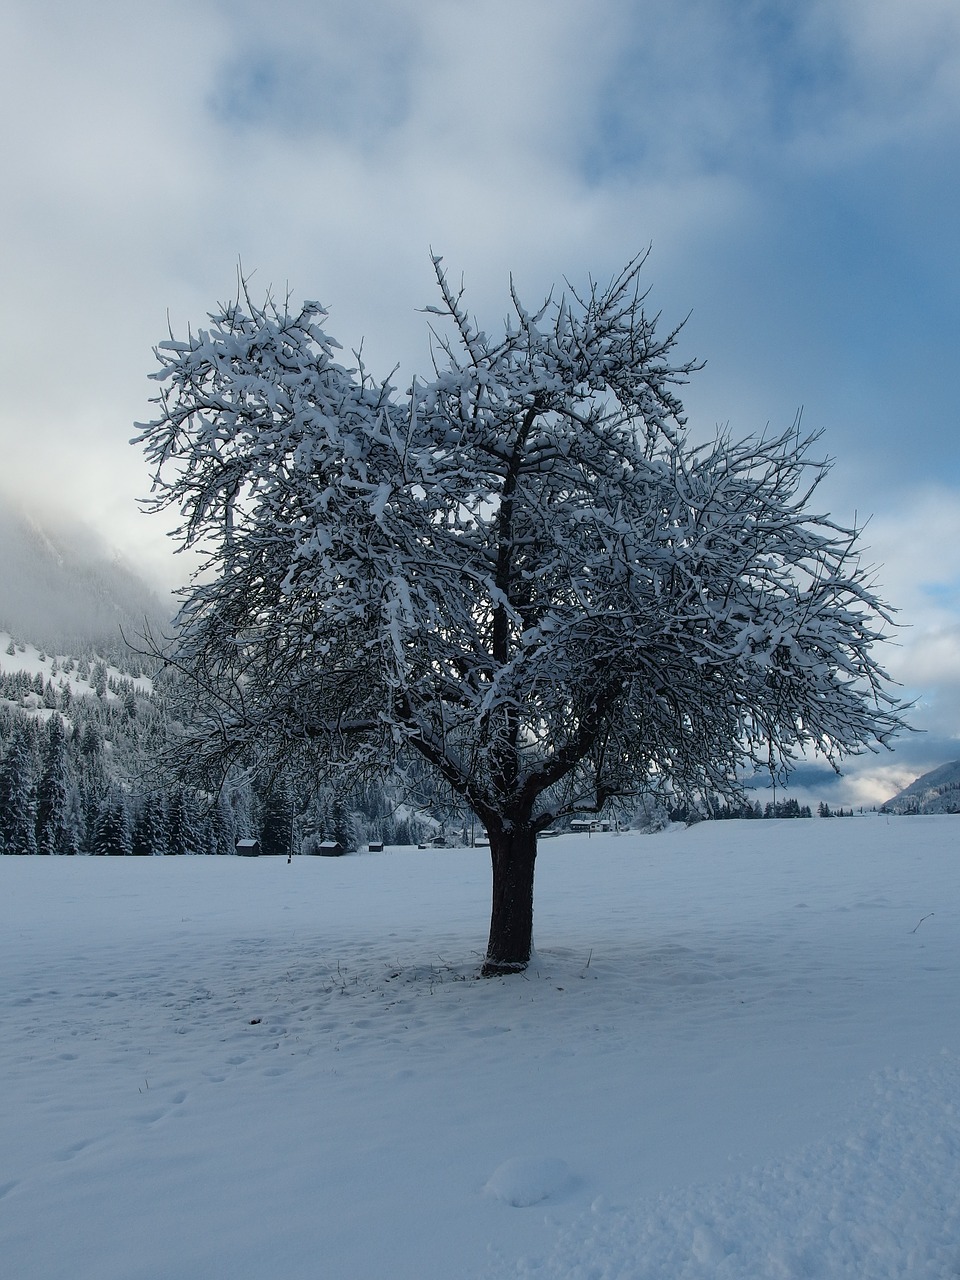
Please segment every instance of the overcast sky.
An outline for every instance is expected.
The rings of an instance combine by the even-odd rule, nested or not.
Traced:
[[[823,501],[839,519],[872,517],[866,540],[885,592],[907,625],[887,664],[920,704],[913,720],[929,731],[878,761],[877,794],[960,752],[960,113],[960,9],[955,0],[475,0],[160,0],[146,5],[120,0],[6,0],[0,11],[0,258],[2,262],[2,484],[29,500],[50,501],[87,519],[147,575],[170,586],[180,574],[159,520],[136,510],[148,481],[141,457],[128,444],[134,421],[150,416],[152,348],[170,326],[179,334],[235,290],[238,261],[256,288],[318,299],[331,309],[327,329],[349,349],[361,342],[373,372],[411,374],[427,366],[423,305],[431,301],[430,247],[465,281],[472,310],[490,327],[505,314],[509,272],[530,304],[559,280],[605,279],[648,244],[650,304],[671,325],[689,315],[679,354],[708,360],[684,395],[693,430],[704,436],[723,423],[738,435],[791,424],[798,408],[836,462]],[[858,796],[871,794],[861,767]]]

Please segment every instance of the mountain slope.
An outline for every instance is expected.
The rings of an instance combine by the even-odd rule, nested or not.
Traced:
[[[883,810],[888,812],[917,814],[960,813],[960,760],[944,764],[921,776],[884,804]]]
[[[117,657],[125,650],[122,634],[134,640],[143,630],[145,619],[160,630],[172,612],[130,566],[109,551],[87,527],[61,519],[39,519],[0,500],[0,627],[21,639],[53,652],[78,654],[93,649],[107,658]]]

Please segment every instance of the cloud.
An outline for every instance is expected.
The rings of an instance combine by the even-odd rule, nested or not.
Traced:
[[[960,618],[957,613],[960,584],[960,490],[936,484],[902,494],[900,505],[875,518],[864,533],[868,560],[876,559],[885,597],[899,609],[898,620],[905,624],[894,633],[884,658],[891,675],[901,683],[905,697],[917,700],[908,720],[923,733],[898,744],[897,756],[922,762],[929,767],[960,755]]]
[[[428,364],[426,325],[416,309],[432,300],[431,246],[466,283],[469,306],[492,328],[505,313],[509,273],[532,304],[559,279],[605,278],[651,241],[650,304],[670,326],[692,310],[681,354],[709,359],[684,396],[696,435],[728,422],[734,434],[789,425],[799,405],[838,463],[821,496],[840,520],[876,510],[868,535],[885,590],[910,625],[889,655],[891,670],[917,697],[927,742],[946,746],[960,730],[960,562],[960,454],[952,370],[960,329],[955,303],[960,273],[953,189],[960,142],[960,14],[953,0],[823,0],[745,4],[699,0],[611,0],[589,11],[574,0],[367,0],[362,6],[327,0],[165,0],[146,7],[108,0],[84,8],[63,0],[10,0],[0,52],[0,96],[5,196],[0,222],[5,370],[0,439],[7,484],[77,510],[163,586],[184,577],[158,521],[141,517],[134,501],[150,484],[141,459],[127,444],[135,420],[149,416],[151,348],[170,325],[181,333],[235,288],[238,260],[259,289],[316,297],[331,307],[330,330],[348,349],[363,340],[371,369],[383,375],[400,359],[402,378]]]
[[[261,7],[243,3],[216,7],[227,48],[213,69],[213,84],[204,100],[215,121],[239,135],[258,131],[307,144],[328,136],[374,155],[387,149],[408,114],[415,81],[412,72],[423,27],[411,6],[370,3],[365,5],[278,3],[271,7],[271,23],[265,26]]]

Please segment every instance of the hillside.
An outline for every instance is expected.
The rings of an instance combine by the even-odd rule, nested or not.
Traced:
[[[883,811],[899,814],[943,814],[960,813],[960,760],[944,764],[920,776],[883,805]]]
[[[121,652],[119,666],[88,646],[82,655],[42,649],[0,628],[0,854],[173,854],[234,852],[236,838],[256,836],[264,853],[287,853],[290,845],[327,835],[351,850],[366,842],[414,843],[443,827],[442,821],[412,808],[398,779],[388,794],[376,787],[361,787],[345,796],[325,788],[238,774],[218,798],[190,787],[164,772],[162,750],[172,726],[164,691],[170,682],[140,674],[140,659],[132,651]],[[423,804],[435,796],[428,787]]]
[[[30,641],[47,651],[78,655],[95,651],[108,661],[122,664],[126,648],[122,635],[135,639],[143,631],[145,619],[156,629],[164,630],[172,611],[123,559],[100,542],[95,534],[78,522],[49,517],[41,519],[9,504],[0,495],[0,627],[23,641]]]

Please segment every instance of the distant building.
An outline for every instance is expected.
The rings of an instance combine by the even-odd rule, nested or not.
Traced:
[[[346,850],[339,841],[331,839],[327,839],[321,841],[311,842],[305,847],[304,852],[316,856],[341,856],[345,854]]]
[[[609,832],[612,828],[611,822],[607,820],[587,819],[573,819],[570,824],[571,831],[577,833]]]

